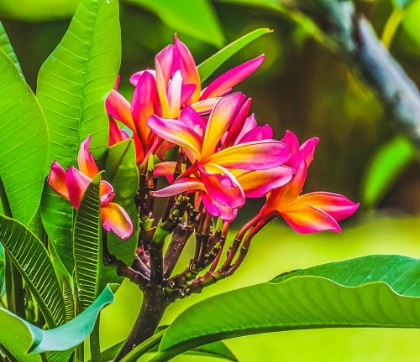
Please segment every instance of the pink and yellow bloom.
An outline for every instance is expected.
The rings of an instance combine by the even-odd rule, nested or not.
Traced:
[[[291,132],[287,131],[283,141],[292,150],[292,155],[286,164],[295,170],[295,174],[290,182],[278,188],[272,190],[268,196],[262,212],[266,219],[270,219],[276,216],[281,216],[293,229],[302,234],[312,233],[322,231],[328,231],[341,232],[338,222],[352,215],[357,209],[359,204],[354,203],[343,195],[326,192],[316,192],[300,195],[307,175],[307,169],[312,161],[315,148],[318,142],[318,138],[311,138],[300,146],[296,136]]]
[[[182,110],[179,119],[165,119],[155,116],[148,117],[148,125],[156,135],[170,142],[181,146],[192,165],[170,186],[154,193],[155,196],[167,196],[179,194],[183,192],[199,191],[204,205],[213,216],[220,216],[227,221],[235,217],[236,213],[231,211],[244,206],[246,196],[253,197],[264,196],[271,188],[280,186],[290,180],[293,172],[290,168],[282,167],[289,157],[290,151],[284,143],[271,139],[253,140],[222,148],[221,138],[226,139],[230,129],[238,117],[242,117],[242,109],[250,102],[245,102],[245,96],[240,93],[236,93],[225,97],[217,103],[206,124],[192,108],[188,107]]]
[[[131,129],[138,140],[137,161],[141,160],[152,147],[157,147],[154,133],[148,127],[146,123],[149,116],[153,114],[163,118],[176,119],[183,108],[190,106],[200,114],[210,113],[221,97],[229,93],[234,86],[249,76],[260,66],[264,59],[264,55],[259,56],[228,71],[210,83],[208,87],[202,89],[200,77],[194,60],[188,48],[174,35],[174,42],[162,50],[155,58],[155,70],[147,69],[133,74],[130,80],[135,88],[131,104],[115,89],[111,93],[106,102],[107,110],[110,116],[118,120]],[[163,160],[163,155],[170,145],[165,143],[158,151],[158,156]]]
[[[79,170],[72,166],[66,171],[55,161],[53,162],[50,173],[48,177],[48,183],[54,191],[64,198],[70,201],[75,209],[78,209],[84,193],[94,177],[98,174],[99,170],[89,150],[91,136],[89,136],[82,142],[78,156],[78,164]],[[105,230],[113,232],[123,239],[130,237],[133,231],[133,226],[129,216],[121,206],[113,202],[115,195],[113,188],[108,182],[101,180],[100,185],[101,216],[102,224]]]

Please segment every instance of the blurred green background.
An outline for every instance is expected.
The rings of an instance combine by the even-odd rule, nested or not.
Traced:
[[[120,4],[123,50],[120,90],[130,99],[132,90],[128,80],[131,74],[148,66],[154,68],[154,55],[173,40],[174,31],[190,49],[198,64],[223,46],[256,28],[267,27],[275,31],[260,38],[230,59],[218,72],[219,73],[262,53],[266,53],[266,60],[260,70],[236,88],[254,99],[252,109],[260,123],[269,123],[275,130],[275,136],[281,138],[287,128],[296,133],[301,141],[316,135],[320,140],[305,186],[305,191],[326,190],[343,194],[358,202],[362,201],[364,179],[372,159],[379,149],[397,134],[390,119],[367,88],[350,74],[343,64],[309,35],[310,23],[297,23],[280,11],[276,0],[229,0],[221,1],[175,0],[132,0]],[[420,170],[414,156],[402,169],[377,203],[376,211],[368,210],[363,201],[359,212],[343,224],[344,234],[297,235],[280,221],[273,222],[255,239],[245,263],[234,276],[207,289],[204,293],[179,301],[168,310],[162,323],[169,323],[181,310],[203,298],[235,288],[266,281],[285,271],[372,253],[420,256],[419,228],[420,224]],[[241,361],[417,361],[420,355],[419,330],[344,330],[340,329],[286,332],[238,338],[226,342]],[[42,63],[58,43],[67,28],[77,0],[0,0],[0,15],[22,66],[27,81],[35,90],[37,73]],[[416,83],[420,84],[420,0],[415,0],[403,11],[389,49]],[[140,306],[141,294],[135,287],[126,282],[117,294],[117,302],[103,312],[101,328],[105,337],[103,347],[108,347],[122,340],[127,334]],[[356,2],[357,7],[372,23],[380,38],[391,14],[395,14],[395,0],[368,0]],[[253,201],[241,213],[237,222],[237,227],[258,209],[261,201]],[[179,269],[185,268],[194,245],[187,245]],[[196,357],[179,356],[176,361],[196,361]]]

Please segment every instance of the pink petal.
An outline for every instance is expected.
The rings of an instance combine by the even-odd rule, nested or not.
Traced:
[[[212,216],[220,216],[224,222],[228,222],[233,221],[236,217],[237,213],[237,209],[233,209],[229,207],[225,206],[222,205],[214,200],[210,195],[206,194],[202,194],[202,201],[205,208]]]
[[[115,120],[110,116],[109,117],[110,134],[109,139],[109,146],[111,146],[124,140],[130,138],[128,134],[120,128]]]
[[[137,84],[140,78],[143,74],[144,72],[148,72],[149,73],[155,78],[156,76],[156,72],[153,70],[149,68],[146,68],[146,70],[144,70],[134,73],[130,78],[130,83],[135,87]]]
[[[114,190],[112,186],[108,182],[104,181],[100,181],[100,194],[101,204],[102,206],[105,205],[113,200],[115,196]]]
[[[154,76],[146,71],[138,78],[138,80],[133,94],[131,110],[136,131],[143,146],[144,149],[148,147],[147,141],[151,130],[146,125],[147,118],[151,115],[155,113],[154,106],[154,102],[157,97],[157,91]]]
[[[184,43],[179,40],[176,34],[174,36],[174,44],[180,56],[179,62],[180,66],[181,74],[185,84],[191,84],[195,85],[195,90],[191,98],[191,103],[195,103],[199,99],[201,90],[201,83],[197,68],[194,60],[191,53]]]
[[[192,108],[201,115],[202,114],[206,114],[211,112],[215,106],[221,99],[220,97],[215,97],[217,98],[212,98],[201,101],[198,102],[191,105]]]
[[[295,172],[292,178],[288,183],[281,187],[272,190],[272,191],[268,197],[266,204],[267,212],[274,210],[281,212],[291,206],[296,200],[302,191],[303,186],[306,179],[307,171],[307,166],[305,161],[300,153],[293,156],[295,162],[290,166]]]
[[[232,146],[235,142],[242,130],[250,109],[252,100],[249,97],[244,103],[235,118],[228,132],[225,140],[223,143],[222,148],[226,148]]]
[[[79,206],[84,194],[92,179],[87,176],[78,170],[71,166],[67,171],[66,184],[68,191],[70,201],[75,209],[78,209]]]
[[[174,118],[178,117],[180,111],[181,103],[182,80],[181,74],[179,70],[175,72],[175,73],[168,86],[167,93],[169,109],[167,118]]]
[[[264,60],[264,55],[262,55],[233,68],[216,79],[203,91],[201,95],[200,100],[204,99],[218,96],[227,89],[231,88],[249,76],[261,65]]]
[[[199,190],[206,191],[206,190],[202,182],[195,178],[189,177],[182,179],[167,187],[157,191],[149,193],[153,196],[160,197],[165,197],[177,195],[181,194],[184,192],[189,192],[187,193],[193,192]]]
[[[200,150],[201,147],[200,136],[198,135],[184,123],[178,120],[164,119],[153,115],[148,118],[147,124],[154,133],[160,137],[170,142],[178,145],[182,147],[190,160],[194,163],[196,159],[201,159]]]
[[[196,111],[192,108],[192,107],[188,106],[182,110],[179,117],[179,120],[187,125],[200,137],[200,141],[202,142],[204,133],[206,128],[206,124]]]
[[[258,126],[253,129],[247,133],[240,139],[238,143],[243,143],[257,141],[263,140],[272,139],[273,135],[273,131],[271,127],[267,124],[263,125],[265,126]]]
[[[315,137],[306,141],[302,144],[300,148],[304,158],[308,166],[311,164],[314,155],[315,149],[319,141],[319,139]]]
[[[173,177],[176,165],[176,162],[161,162],[154,166],[153,173],[154,176],[157,177],[161,176],[165,176],[169,183],[172,184],[174,181]]]
[[[105,230],[114,232],[119,237],[124,240],[128,238],[132,235],[133,231],[133,225],[129,216],[123,207],[115,203],[111,202],[106,205],[101,207],[101,215],[102,225]]]
[[[219,203],[224,206],[227,206],[231,208],[235,208],[242,207],[245,202],[245,196],[243,190],[234,176],[227,169],[215,164],[207,164],[205,165],[197,164],[200,171],[201,179],[208,193]]]
[[[121,122],[128,127],[134,132],[136,131],[132,117],[131,112],[131,107],[129,102],[119,93],[115,90],[112,90],[110,94],[107,98],[105,103],[107,111],[110,115]]]
[[[66,173],[63,168],[59,165],[57,161],[54,161],[52,164],[50,173],[47,179],[47,181],[51,188],[58,194],[64,198],[68,200],[69,200],[68,190],[66,184]]]
[[[286,129],[285,136],[280,140],[287,145],[290,150],[292,155],[293,155],[299,152],[300,150],[299,142],[297,136],[292,132]]]
[[[181,107],[187,104],[191,103],[190,97],[191,99],[191,97],[194,93],[196,89],[196,85],[194,84],[184,84],[182,85],[181,100]]]
[[[99,171],[99,170],[94,160],[92,155],[89,151],[90,144],[91,138],[90,134],[82,143],[80,147],[77,160],[78,164],[79,170],[87,176],[93,179]]]
[[[246,197],[255,198],[263,197],[264,196],[273,189],[284,185],[291,180],[294,173],[294,170],[288,167],[283,166],[279,166],[274,168],[266,170],[246,171],[237,175],[234,171],[233,173],[236,177],[244,191]]]
[[[213,110],[208,121],[204,137],[202,149],[202,159],[205,160],[209,157],[216,151],[216,147],[224,133],[228,130],[245,100],[245,96],[241,93],[235,93],[221,99],[217,104]]]
[[[309,205],[326,213],[336,220],[336,221],[340,221],[348,217],[354,213],[358,208],[359,204],[354,203],[346,197],[342,195],[333,193],[323,192],[314,192],[312,193],[304,194],[298,198],[297,203],[302,204]]]
[[[255,116],[256,115],[252,114],[251,115],[247,117],[245,121],[241,131],[238,136],[235,142],[235,144],[238,144],[239,142],[244,136],[246,134],[257,127],[258,125],[257,120],[256,122]]]
[[[290,155],[290,151],[282,142],[274,140],[264,140],[240,144],[222,150],[210,156],[206,162],[218,164],[224,167],[251,170],[269,169],[283,164],[287,161]]]
[[[341,229],[337,222],[333,218],[323,211],[309,205],[300,204],[295,207],[290,208],[282,212],[281,211],[281,215],[288,224],[296,231],[301,234],[307,234],[322,231],[327,231],[340,232]]]
[[[169,110],[169,106],[166,92],[170,77],[172,67],[173,51],[173,45],[170,45],[165,48],[157,55],[155,59],[156,81],[157,91],[159,96],[161,108],[161,115],[164,117],[168,117]]]

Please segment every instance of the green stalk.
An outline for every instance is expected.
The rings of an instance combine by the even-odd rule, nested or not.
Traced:
[[[121,362],[134,362],[138,360],[138,358],[142,356],[154,347],[158,345],[159,345],[160,342],[166,330],[162,330],[149,338],[139,345],[125,356],[125,357],[121,359]]]
[[[101,362],[100,340],[99,325],[100,327],[100,314],[99,314],[94,326],[94,328],[90,336],[90,341],[91,361],[94,362]]]

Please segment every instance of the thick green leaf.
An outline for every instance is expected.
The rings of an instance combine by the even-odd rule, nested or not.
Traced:
[[[403,172],[416,158],[416,151],[413,145],[403,136],[397,136],[383,146],[377,151],[369,165],[364,180],[362,191],[362,196],[363,204],[368,207],[374,207],[389,190]]]
[[[0,242],[0,299],[3,294],[4,275],[5,267],[4,252],[2,244]]]
[[[126,140],[110,147],[107,156],[104,178],[113,186],[116,195],[113,201],[125,208],[132,221],[134,229],[132,236],[126,240],[123,240],[113,233],[108,233],[107,238],[108,247],[111,254],[128,265],[132,264],[136,250],[139,230],[139,226],[137,210],[135,204],[135,198],[137,193],[139,182],[139,175],[136,163],[134,144],[132,140]],[[118,276],[114,268],[104,266],[102,276],[102,284],[111,283],[118,283],[122,281],[122,277]]]
[[[11,59],[22,78],[24,79],[24,78],[20,64],[17,58],[13,48],[11,44],[10,43],[8,36],[0,20],[0,49]]]
[[[102,227],[100,211],[100,185],[101,173],[99,173],[91,182],[87,188],[82,199],[78,210],[76,216],[73,245],[75,261],[75,277],[80,310],[83,311],[91,305],[99,293],[100,283],[100,277],[102,261]]]
[[[14,218],[26,224],[30,222],[39,207],[46,169],[48,150],[48,135],[44,116],[36,98],[27,84],[21,77],[12,60],[0,49],[0,175],[12,214]]]
[[[376,255],[327,264],[279,276],[270,282],[240,289],[213,297],[193,305],[180,315],[167,330],[160,345],[160,352],[154,361],[164,361],[191,348],[218,340],[252,334],[299,329],[345,327],[387,327],[420,328],[420,260],[402,256]]]
[[[105,306],[113,302],[114,298],[113,293],[108,285],[91,306],[78,316],[67,323],[54,329],[46,330],[41,329],[29,323],[7,310],[0,308],[0,318],[2,322],[0,325],[0,343],[6,347],[20,362],[41,362],[40,356],[35,354],[51,351],[62,351],[49,354],[49,362],[62,362],[67,361],[72,349],[77,345],[81,343],[88,337],[92,330],[99,313]],[[31,354],[24,354],[27,350]]]
[[[120,30],[118,16],[118,0],[81,0],[69,28],[60,43],[41,68],[38,79],[38,98],[44,110],[50,132],[51,144],[49,162],[56,160],[65,168],[76,164],[76,159],[81,142],[90,134],[92,135],[91,150],[96,159],[103,157],[108,144],[108,120],[104,105],[104,101],[114,85],[119,69],[121,53]],[[43,199],[42,218],[48,234],[64,264],[71,274],[73,267],[73,261],[71,241],[71,232],[73,221],[71,204],[56,194],[50,188],[46,188]]]
[[[126,2],[146,8],[157,15],[162,21],[175,30],[220,48],[224,44],[225,39],[216,14],[209,0],[196,0],[192,1],[178,0],[161,0],[157,1],[139,0],[126,0]]]
[[[281,7],[281,2],[278,0],[218,0],[221,2],[226,2],[231,4],[235,4],[245,6],[250,6],[262,8],[266,8],[272,10],[279,10]]]
[[[198,69],[201,81],[203,82],[210,77],[213,72],[218,69],[221,65],[233,55],[254,40],[258,38],[262,35],[272,32],[272,30],[265,28],[260,28],[262,29],[257,29],[245,35],[228,45],[206,60],[199,65]]]
[[[12,259],[31,291],[49,327],[53,327],[65,323],[66,317],[63,296],[61,292],[61,288],[48,252],[43,244],[32,232],[19,222],[6,216],[0,215],[0,241],[3,245],[6,252]]]

